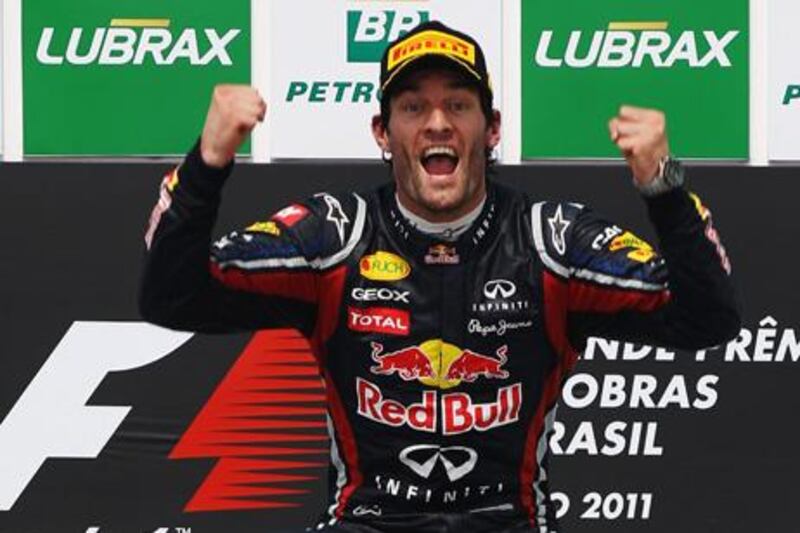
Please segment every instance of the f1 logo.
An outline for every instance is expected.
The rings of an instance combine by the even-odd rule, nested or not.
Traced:
[[[108,373],[126,371],[146,366],[170,354],[190,339],[193,334],[176,332],[137,322],[74,322],[70,328],[16,403],[0,426],[0,511],[9,511],[47,458],[96,458],[116,431],[130,410],[131,406],[87,406],[86,403]]]

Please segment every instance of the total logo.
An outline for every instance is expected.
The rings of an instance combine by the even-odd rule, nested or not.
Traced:
[[[407,261],[400,257],[392,253],[383,251],[377,251],[376,253],[362,257],[359,264],[361,275],[368,279],[382,281],[397,281],[405,278],[411,273],[411,268]]]
[[[434,433],[440,432],[444,435],[456,435],[475,430],[481,432],[518,422],[522,403],[522,384],[518,383],[498,388],[494,400],[484,403],[475,403],[468,394],[459,392],[443,393],[433,390],[421,391],[421,401],[405,405],[400,402],[386,397],[379,386],[363,378],[356,378],[357,414],[379,424],[395,427],[406,426],[415,431]]]
[[[407,336],[410,332],[410,315],[408,311],[382,307],[359,308],[350,306],[348,309],[348,327],[352,330],[360,332],[370,332],[394,335]]]
[[[517,287],[515,283],[506,279],[493,279],[485,283],[483,287],[483,294],[487,299],[487,301],[473,304],[472,307],[473,312],[480,313],[486,313],[510,311],[523,310],[529,309],[530,305],[530,301],[526,299],[511,300],[511,298],[517,294]]]
[[[481,354],[468,349],[463,349],[439,339],[433,339],[422,343],[418,346],[412,346],[385,353],[383,345],[372,341],[372,359],[378,364],[370,369],[374,375],[396,375],[405,381],[418,380],[425,385],[445,389],[456,387],[463,381],[471,383],[482,377],[486,379],[507,379],[510,373],[502,368],[507,362],[507,346],[503,345],[495,351],[497,358]]]
[[[168,66],[182,62],[197,66],[204,66],[215,62],[227,67],[233,64],[228,48],[240,33],[242,29],[230,29],[221,34],[214,28],[197,29],[187,28],[177,34],[169,29],[172,22],[168,19],[126,19],[116,18],[111,20],[108,26],[95,28],[92,34],[80,27],[72,28],[65,48],[54,46],[54,41],[65,42],[65,38],[53,27],[44,27],[40,36],[36,54],[37,61],[44,65],[61,65],[65,63],[80,66],[96,64],[103,65],[145,65]]]
[[[648,63],[657,68],[669,68],[681,62],[691,68],[704,69],[715,65],[724,68],[733,66],[728,54],[728,48],[739,34],[739,30],[730,30],[720,34],[713,30],[696,31],[690,30],[682,31],[676,38],[668,31],[669,23],[665,21],[644,21],[640,22],[611,22],[606,30],[596,30],[590,34],[581,30],[571,31],[564,47],[565,35],[555,35],[554,30],[544,30],[540,35],[534,59],[535,65],[545,68],[560,68],[564,66],[571,68],[623,68],[628,67],[639,68]],[[560,47],[553,46],[554,37],[559,41]]]
[[[783,105],[790,105],[794,101],[800,99],[800,85],[788,85],[786,89],[785,94],[783,98]]]

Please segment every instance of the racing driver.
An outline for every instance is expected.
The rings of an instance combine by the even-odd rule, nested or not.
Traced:
[[[609,135],[626,159],[658,237],[659,249],[576,203],[544,201],[494,183],[485,172],[502,133],[483,52],[475,40],[438,22],[425,22],[388,46],[380,66],[381,107],[370,126],[394,179],[368,193],[320,194],[287,206],[270,217],[220,239],[208,249],[223,186],[232,169],[235,151],[252,129],[265,118],[266,104],[251,86],[218,86],[214,92],[201,137],[182,164],[165,178],[145,236],[147,252],[140,294],[141,313],[148,320],[170,328],[215,332],[291,326],[307,336],[325,384],[331,442],[330,499],[316,530],[346,532],[416,531],[420,532],[559,531],[548,490],[547,437],[553,425],[560,388],[590,335],[690,349],[719,344],[738,334],[740,321],[729,276],[730,266],[707,208],[684,188],[682,166],[670,156],[663,113],[624,105],[609,123]]]

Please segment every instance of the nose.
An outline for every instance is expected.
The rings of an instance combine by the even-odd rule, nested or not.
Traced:
[[[436,139],[449,137],[452,133],[452,125],[447,115],[443,109],[437,106],[432,109],[427,118],[425,126],[425,133],[430,137]]]

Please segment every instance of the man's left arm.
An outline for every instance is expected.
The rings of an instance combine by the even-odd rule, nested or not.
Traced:
[[[698,198],[683,187],[681,169],[668,159],[669,152],[664,115],[660,111],[622,106],[619,115],[609,122],[611,140],[618,145],[633,172],[634,183],[643,195],[659,241],[659,252],[633,234],[603,220],[589,211],[580,213],[573,226],[569,258],[574,275],[570,278],[570,338],[579,346],[589,334],[666,346],[691,349],[723,343],[736,335],[740,327],[739,309],[730,275],[730,263],[712,221],[711,213]],[[592,279],[599,280],[604,276],[619,280],[607,290],[598,290]]]

